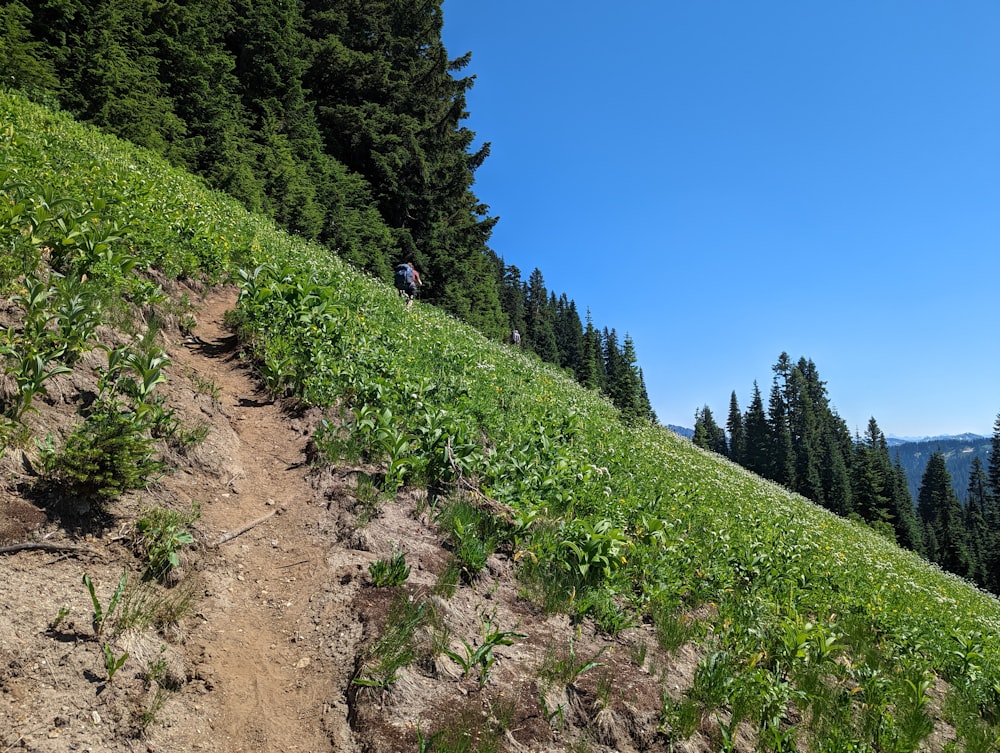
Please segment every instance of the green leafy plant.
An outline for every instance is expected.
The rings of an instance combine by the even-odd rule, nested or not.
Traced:
[[[576,683],[580,676],[602,665],[598,660],[608,647],[602,647],[591,659],[581,659],[577,657],[575,645],[575,638],[571,635],[568,642],[568,649],[564,652],[548,651],[539,671],[539,676],[546,680],[566,686]]]
[[[400,551],[394,551],[390,558],[377,560],[369,565],[369,571],[375,586],[379,587],[388,586],[398,586],[405,582],[410,573],[410,566],[406,565],[405,554]]]
[[[92,626],[96,638],[100,638],[104,631],[108,622],[118,605],[126,588],[127,578],[127,571],[124,571],[105,609],[102,605],[96,593],[95,586],[87,573],[83,573],[82,580],[89,593],[93,605]]]
[[[108,682],[112,681],[113,677],[129,657],[129,653],[125,652],[120,656],[116,656],[114,651],[110,644],[104,643],[102,647]]]
[[[352,684],[386,693],[396,681],[400,670],[412,662],[418,655],[414,640],[416,630],[425,624],[428,618],[428,607],[426,602],[411,602],[404,597],[396,602],[390,612],[387,624],[381,636],[366,652],[352,680]]]
[[[443,653],[462,667],[463,671],[463,676],[467,677],[474,667],[478,667],[479,688],[484,687],[488,680],[493,666],[497,659],[494,650],[497,646],[506,646],[513,645],[514,640],[526,638],[525,634],[514,631],[500,631],[495,627],[492,617],[483,616],[483,631],[482,640],[479,646],[475,647],[462,638],[463,652],[454,651],[448,648],[443,648]]]
[[[179,554],[180,549],[195,542],[188,528],[201,516],[197,506],[193,505],[190,513],[183,514],[175,511],[162,508],[147,508],[135,523],[135,545],[140,554],[145,557],[147,564],[146,572],[148,576],[163,580],[171,569],[180,565]]]

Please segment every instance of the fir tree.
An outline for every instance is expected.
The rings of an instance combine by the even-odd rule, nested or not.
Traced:
[[[529,347],[545,362],[558,364],[559,356],[554,327],[554,313],[541,271],[535,267],[529,278],[525,299],[527,340]]]
[[[577,380],[586,387],[597,390],[604,390],[604,369],[602,357],[602,347],[600,334],[594,327],[589,309],[585,316],[586,323],[582,337],[581,354],[581,360],[576,375]]]
[[[714,452],[723,456],[727,455],[727,448],[725,432],[716,422],[710,409],[707,405],[695,412],[695,419],[694,434],[692,440],[695,445]]]
[[[3,73],[2,85],[31,91],[55,89],[59,84],[53,63],[46,57],[44,45],[34,38],[31,32],[32,11],[19,0],[14,0],[0,7],[0,58],[0,69]]]
[[[743,423],[743,418],[739,407],[735,390],[731,392],[729,411],[726,426],[729,437],[729,447],[728,456],[736,463],[743,465],[745,461],[745,447]]]
[[[768,408],[769,449],[768,478],[791,489],[795,489],[795,460],[791,434],[787,419],[787,409],[782,390],[776,378],[770,393]]]
[[[969,556],[961,505],[954,491],[943,453],[936,451],[930,457],[921,481],[918,497],[917,510],[927,533],[927,540],[932,543],[933,550],[928,552],[929,558],[951,572],[961,575],[967,575],[969,570]]]
[[[744,433],[743,454],[743,464],[748,470],[766,478],[770,478],[771,468],[771,457],[770,448],[772,444],[772,439],[768,422],[764,409],[762,396],[756,380],[753,385],[752,397],[743,420]]]
[[[990,532],[986,520],[986,513],[989,503],[988,478],[979,457],[974,457],[970,471],[964,522],[967,535],[970,563],[969,578],[982,587],[990,588],[990,568],[992,556]]]

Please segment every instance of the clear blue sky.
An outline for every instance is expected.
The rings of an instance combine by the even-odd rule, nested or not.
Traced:
[[[1000,405],[1000,2],[993,0],[852,0],[822,3],[728,0],[574,0],[446,0],[444,39],[451,58],[472,51],[468,74],[476,75],[466,123],[493,151],[477,173],[476,194],[500,219],[489,245],[525,278],[538,266],[550,291],[565,292],[598,325],[632,335],[653,406],[662,422],[692,426],[694,410],[706,404],[724,426],[733,389],[745,411],[756,379],[766,399],[779,353],[813,359],[835,408],[851,429],[863,433],[872,415],[887,435],[920,436],[974,432],[990,436]]]

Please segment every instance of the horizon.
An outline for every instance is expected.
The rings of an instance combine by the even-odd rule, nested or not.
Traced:
[[[833,407],[853,431],[863,432],[872,416],[886,436],[990,435],[1000,407],[994,375],[1000,371],[1000,346],[980,333],[993,317],[993,282],[1000,278],[1000,180],[1000,144],[991,125],[1000,119],[994,81],[1000,62],[1000,6],[979,0],[957,6],[849,3],[827,8],[780,2],[764,5],[631,3],[612,12],[590,0],[567,6],[486,0],[473,4],[445,0],[443,38],[451,59],[471,50],[471,64],[457,75],[475,75],[465,123],[493,152],[476,174],[475,193],[499,219],[489,246],[525,278],[538,266],[550,291],[567,294],[595,323],[632,336],[653,407],[662,423],[693,424],[694,411],[707,404],[717,418],[726,416],[732,391],[745,412],[755,379],[766,394],[774,362],[782,352],[814,361]]]

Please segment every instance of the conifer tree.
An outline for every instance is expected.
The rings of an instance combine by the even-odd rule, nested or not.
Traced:
[[[601,339],[600,334],[594,326],[589,308],[585,316],[586,323],[582,337],[581,360],[576,376],[578,382],[591,389],[600,390],[604,389],[604,371]]]
[[[756,380],[753,385],[753,390],[751,400],[743,420],[744,433],[743,452],[743,466],[752,472],[766,478],[771,478],[771,457],[770,448],[772,444],[772,439],[768,422],[764,409],[762,396]]]
[[[795,490],[807,498],[821,504],[826,505],[820,474],[821,432],[820,419],[810,383],[803,358],[797,366],[792,368],[788,374],[786,387],[789,433],[792,441],[795,484]]]
[[[827,508],[840,515],[847,516],[852,510],[852,489],[848,464],[849,455],[845,456],[834,432],[825,432],[822,437],[824,463],[821,469],[822,479],[824,490],[824,503]]]
[[[622,414],[623,419],[629,422],[649,419],[651,409],[637,364],[637,358],[633,340],[626,332],[620,359],[620,369],[618,391],[619,396],[616,404]]]
[[[934,548],[927,553],[929,558],[951,572],[964,576],[968,574],[969,567],[968,544],[966,537],[961,505],[954,491],[943,453],[935,451],[930,457],[922,478],[918,496],[917,511],[927,533],[927,539]]]
[[[526,335],[529,346],[544,362],[559,364],[559,356],[554,327],[554,313],[541,271],[535,267],[529,278],[525,298]]]
[[[995,420],[993,433],[991,441],[991,446],[988,457],[988,471],[987,473],[990,495],[998,507],[1000,507],[1000,414],[999,412]],[[996,530],[1000,529],[1000,520],[988,521],[992,527]]]
[[[984,588],[991,588],[991,566],[993,557],[991,537],[986,520],[986,513],[989,503],[988,479],[979,456],[973,458],[970,471],[964,522],[967,535],[970,563],[969,578]]]
[[[0,6],[0,58],[0,71],[4,71],[2,85],[21,89],[34,91],[55,89],[59,83],[53,63],[46,56],[43,44],[34,38],[31,32],[32,11],[19,0],[14,0]]]
[[[582,356],[583,341],[583,328],[574,302],[563,292],[555,303],[554,324],[554,331],[559,357],[559,365],[575,373],[579,367]]]
[[[652,406],[648,393],[642,370],[640,367],[638,371],[640,386],[640,409],[645,411],[645,416],[650,423],[658,424],[658,418],[656,413]]]
[[[622,354],[618,342],[617,330],[604,327],[602,335],[602,351],[605,377],[604,382],[604,392],[616,406],[622,402],[623,373]]]
[[[498,264],[500,295],[501,308],[506,316],[510,331],[516,330],[522,334],[527,331],[525,297],[525,286],[521,279],[519,267],[512,265],[506,266],[501,259]]]
[[[782,390],[776,378],[773,383],[769,400],[767,416],[770,442],[769,447],[769,467],[768,478],[791,489],[795,489],[795,461],[791,435],[787,419],[787,409]]]
[[[695,412],[694,434],[692,440],[695,445],[714,452],[726,457],[728,449],[724,430],[716,422],[709,406],[705,405]]]
[[[891,492],[890,504],[897,541],[900,546],[916,552],[921,553],[924,547],[920,525],[917,518],[906,474],[901,464],[897,461],[893,466],[893,475],[894,481]]]
[[[736,392],[732,390],[726,427],[729,437],[729,447],[728,456],[735,462],[742,465],[745,459],[745,450],[743,420],[738,403]]]
[[[853,511],[858,513],[867,523],[887,519],[889,515],[890,487],[894,479],[886,476],[884,463],[881,454],[884,444],[884,437],[874,417],[870,417],[865,435],[857,440],[853,461],[853,473],[851,485]]]

